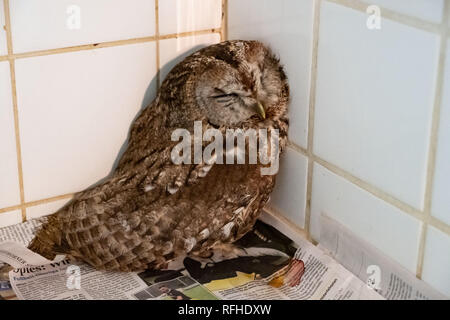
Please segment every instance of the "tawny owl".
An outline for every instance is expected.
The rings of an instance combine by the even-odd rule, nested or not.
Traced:
[[[175,66],[165,79],[154,101],[143,110],[131,127],[127,149],[114,172],[101,184],[76,194],[72,201],[53,215],[49,216],[30,244],[30,249],[50,259],[54,258],[55,254],[68,254],[84,261],[99,269],[130,271],[164,267],[169,261],[182,254],[203,255],[216,247],[234,242],[251,229],[274,187],[275,175],[262,175],[260,168],[266,165],[261,162],[238,164],[222,164],[203,161],[175,164],[171,155],[179,141],[173,141],[172,133],[181,127],[193,134],[195,121],[200,121],[203,132],[213,127],[224,133],[228,129],[277,129],[279,149],[283,150],[286,143],[288,126],[287,110],[289,90],[286,76],[278,60],[267,47],[257,41],[227,41],[198,50]]]

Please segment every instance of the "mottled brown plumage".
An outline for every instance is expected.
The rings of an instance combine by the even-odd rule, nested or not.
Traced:
[[[78,193],[70,203],[48,218],[30,245],[31,249],[51,259],[58,253],[66,253],[83,260],[99,269],[131,271],[162,267],[177,255],[189,253],[202,255],[217,246],[235,241],[251,229],[274,186],[275,175],[261,175],[260,168],[263,164],[174,164],[171,159],[171,150],[179,141],[171,141],[171,133],[178,128],[185,128],[193,132],[194,119],[202,121],[203,132],[210,127],[219,128],[223,133],[228,128],[279,128],[281,150],[285,146],[288,126],[287,107],[289,92],[286,77],[278,61],[264,45],[255,41],[228,41],[199,50],[180,63],[168,74],[152,104],[145,108],[131,127],[128,146],[113,174],[101,184]],[[257,100],[264,105],[266,119],[260,119],[253,107]]]

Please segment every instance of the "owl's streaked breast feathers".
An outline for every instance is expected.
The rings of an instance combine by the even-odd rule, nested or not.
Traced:
[[[51,259],[57,254],[65,253],[81,259],[100,269],[128,271],[162,267],[170,260],[180,254],[200,254],[222,243],[234,242],[251,229],[274,186],[275,175],[261,175],[260,164],[212,164],[203,162],[198,164],[174,164],[171,158],[171,151],[178,142],[171,140],[172,132],[178,128],[184,128],[192,132],[194,121],[202,121],[203,129],[216,128],[224,132],[228,128],[255,128],[278,129],[280,134],[279,144],[282,150],[286,142],[288,125],[287,112],[289,93],[286,77],[278,61],[263,44],[255,41],[228,41],[202,49],[186,58],[169,73],[152,104],[143,110],[131,127],[128,146],[113,174],[99,185],[78,193],[70,203],[48,218],[30,245],[31,249]],[[265,107],[265,119],[259,118],[253,107],[257,101]]]

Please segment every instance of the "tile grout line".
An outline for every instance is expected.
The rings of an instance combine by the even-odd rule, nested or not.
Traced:
[[[115,47],[125,45],[142,43],[155,41],[157,40],[157,36],[147,36],[149,37],[135,38],[127,39],[103,42],[80,45],[60,48],[48,49],[12,54],[5,56],[0,56],[0,61],[12,59],[18,59],[34,57],[39,56],[44,56],[65,53],[82,51],[91,50],[102,48]],[[158,40],[172,39],[193,36],[198,35],[220,33],[221,29],[213,28],[209,29],[190,31],[165,35],[159,35]]]
[[[3,0],[3,6],[5,18],[5,24],[7,44],[9,67],[10,65],[10,72],[11,90],[13,109],[14,124],[15,134],[16,154],[20,196],[20,208],[21,212],[22,222],[26,221],[26,210],[23,205],[25,202],[24,192],[23,173],[22,161],[21,146],[19,124],[19,119],[17,99],[16,83],[15,70],[15,62],[13,56],[13,48],[11,26],[9,3],[9,0]]]
[[[221,35],[221,41],[229,40],[228,39],[228,0],[222,0],[222,8]]]
[[[156,57],[156,73],[157,81],[156,85],[157,87],[157,92],[159,89],[161,84],[160,67],[160,43],[159,22],[159,0],[154,0],[155,2],[155,37]]]
[[[317,71],[318,53],[320,18],[321,0],[315,0],[314,5],[313,35],[312,44],[312,55],[311,60],[310,81],[309,103],[308,122],[308,128],[307,147],[306,152],[308,159],[306,192],[305,211],[305,229],[308,240],[311,240],[310,228],[311,226],[311,207],[312,191],[313,169],[314,164],[313,153],[313,145],[314,141],[313,137],[314,133],[315,100],[316,92]]]
[[[333,173],[334,174],[344,179],[374,196],[378,199],[383,201],[411,216],[421,221],[424,221],[424,213],[421,211],[388,194],[382,190],[359,178],[314,154],[312,156],[314,161]],[[450,226],[436,218],[431,217],[429,223],[431,225],[446,234],[450,235]],[[297,145],[289,140],[288,147],[308,158],[308,153],[307,149]]]
[[[378,198],[400,210],[405,213],[410,215],[415,218],[419,220],[423,220],[423,212],[404,202],[392,196],[384,191],[361,179],[331,163],[313,154],[314,161],[327,169],[333,173],[341,177],[374,196]]]
[[[432,114],[432,120],[429,141],[428,158],[427,162],[426,183],[424,197],[424,216],[419,243],[416,274],[418,278],[422,277],[425,252],[426,241],[428,229],[431,219],[432,195],[435,173],[436,160],[441,108],[443,95],[443,87],[445,67],[447,51],[447,44],[448,26],[450,6],[450,1],[444,1],[444,13],[441,30],[440,41],[440,48],[436,82],[434,102]]]
[[[301,154],[305,156],[305,157],[309,157],[308,152],[308,150],[303,147],[302,147],[298,145],[294,142],[290,140],[288,140],[287,145],[290,148],[295,151],[296,151]]]
[[[432,216],[430,216],[427,222],[428,225],[433,227],[447,235],[450,236],[450,225],[449,225],[438,219]]]
[[[406,25],[420,29],[426,31],[434,33],[441,34],[441,25],[431,22],[412,16],[411,16],[376,5],[381,8],[381,17]],[[363,2],[360,0],[323,0],[328,2],[338,4],[343,6],[349,8],[362,12],[366,13],[366,9],[372,4]]]
[[[208,28],[210,29],[197,30],[171,34],[163,35],[159,35],[159,40],[171,39],[185,37],[199,35],[208,34],[219,33],[220,35],[221,29],[219,28]]]
[[[12,211],[19,209],[23,208],[21,207],[27,208],[39,205],[50,203],[61,200],[66,199],[73,197],[76,193],[68,193],[70,194],[65,194],[43,199],[36,200],[13,206],[2,208],[0,210],[0,214]]]
[[[394,197],[382,190],[359,178],[350,173],[343,169],[325,160],[314,154],[309,155],[307,150],[295,144],[296,143],[289,142],[289,147],[306,157],[311,157],[313,161],[319,164],[338,176],[348,181],[367,192],[389,204],[414,217],[414,218],[422,220],[424,214],[419,210],[404,202]]]
[[[24,190],[23,167],[21,147],[20,133],[19,120],[18,108],[17,99],[16,82],[15,71],[15,62],[12,58],[10,61],[9,59],[10,69],[11,84],[14,119],[16,150],[17,164],[19,184],[20,194],[21,211],[22,217],[22,222],[26,222],[26,211],[23,205],[25,202]]]

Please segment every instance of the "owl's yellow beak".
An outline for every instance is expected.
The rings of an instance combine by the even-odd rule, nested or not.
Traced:
[[[261,102],[260,101],[257,101],[256,105],[255,103],[255,109],[257,113],[260,117],[260,118],[264,120],[266,117],[265,109],[264,108]]]

